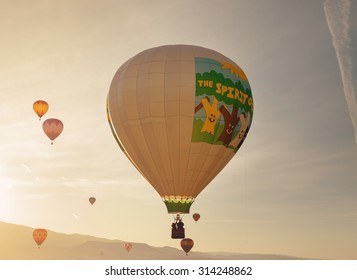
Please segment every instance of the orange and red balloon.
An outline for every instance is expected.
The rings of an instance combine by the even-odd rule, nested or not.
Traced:
[[[39,228],[34,230],[32,235],[34,239],[38,246],[39,249],[41,245],[46,239],[47,237],[47,230],[45,229]]]
[[[89,201],[91,204],[92,205],[95,203],[96,199],[95,197],[91,197],[90,196]]]
[[[53,144],[53,142],[62,132],[64,127],[62,121],[58,120],[60,119],[50,118],[45,121],[42,126],[45,133],[51,141],[51,144]]]
[[[186,257],[188,254],[188,253],[192,248],[194,244],[193,240],[189,238],[185,238],[181,240],[180,244],[182,249],[186,252]]]
[[[41,121],[41,117],[48,111],[49,106],[47,102],[42,100],[36,100],[33,105],[33,109],[39,117]]]
[[[133,246],[131,243],[125,243],[124,248],[125,246],[126,251],[129,253]]]
[[[194,213],[193,215],[193,219],[197,222],[200,218],[200,214],[198,213]]]

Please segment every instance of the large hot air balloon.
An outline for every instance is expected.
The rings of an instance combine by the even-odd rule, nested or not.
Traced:
[[[41,245],[44,242],[47,237],[47,231],[45,229],[39,228],[34,230],[32,236],[33,234],[33,239],[34,239],[38,246],[39,249]]]
[[[188,253],[192,248],[194,244],[193,240],[189,238],[185,238],[181,240],[180,244],[182,249],[186,252],[186,257],[188,254]]]
[[[36,100],[33,105],[33,109],[38,116],[41,121],[41,117],[48,111],[49,106],[47,102],[42,100]]]
[[[250,85],[244,72],[235,62],[215,51],[203,47],[183,45],[168,45],[145,50],[127,61],[118,69],[111,83],[107,99],[107,113],[111,130],[120,148],[131,162],[160,195],[167,208],[168,213],[188,213],[191,205],[199,194],[226,165],[235,154],[243,142],[250,128],[253,116],[253,100]]]
[[[96,199],[95,197],[91,197],[90,196],[89,201],[91,204],[92,205],[95,203]]]
[[[193,215],[193,219],[197,222],[200,218],[200,214],[198,213],[194,213]]]
[[[51,118],[45,121],[42,126],[45,133],[51,141],[51,144],[53,144],[53,141],[62,133],[63,129],[63,124],[59,119]]]
[[[125,246],[126,251],[129,253],[133,246],[131,243],[125,243],[124,248]]]

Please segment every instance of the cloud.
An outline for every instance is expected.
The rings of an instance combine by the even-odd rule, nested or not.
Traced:
[[[79,220],[79,217],[74,213],[72,213],[72,215],[75,219]]]
[[[25,170],[29,173],[31,173],[31,169],[25,164],[23,163],[19,164],[26,169]]]
[[[339,1],[331,0],[325,0],[324,5],[324,11],[329,29],[332,37],[332,41],[336,54],[341,74],[344,92],[351,120],[354,128],[356,145],[357,143],[357,104],[356,95],[353,83],[352,72],[352,62],[349,31],[349,27],[350,7],[351,5],[349,0],[343,0]]]

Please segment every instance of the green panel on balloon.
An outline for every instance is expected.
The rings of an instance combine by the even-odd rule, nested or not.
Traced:
[[[249,130],[253,115],[254,105],[250,86],[246,76],[242,69],[230,63],[222,62],[207,58],[195,58],[196,74],[196,85],[195,108],[192,135],[192,142],[204,142],[216,145],[223,145],[231,149],[237,152]]]
[[[186,200],[167,199],[163,199],[164,202],[167,208],[168,213],[189,213],[190,208],[194,201],[194,199]]]

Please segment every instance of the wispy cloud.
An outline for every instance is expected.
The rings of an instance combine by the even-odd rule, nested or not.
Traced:
[[[79,220],[79,217],[74,213],[72,213],[72,215],[75,219]]]
[[[31,173],[31,169],[29,168],[30,167],[23,163],[19,164],[26,169],[25,170],[29,173]]]
[[[349,0],[343,0],[339,1],[331,0],[325,0],[324,5],[324,11],[329,29],[332,36],[332,41],[336,54],[341,74],[344,92],[349,112],[355,132],[355,141],[357,145],[357,104],[356,95],[353,83],[352,74],[352,62],[349,31],[349,26],[350,8],[351,4]]]

